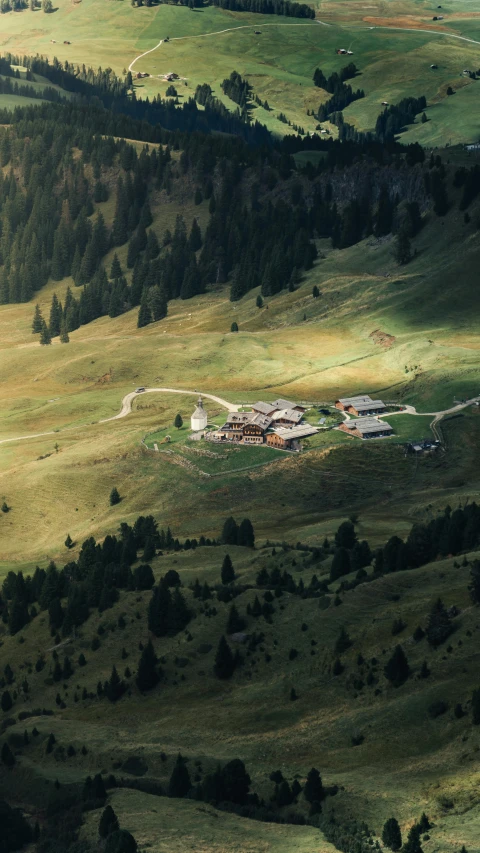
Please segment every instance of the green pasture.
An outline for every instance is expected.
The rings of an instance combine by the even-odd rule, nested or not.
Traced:
[[[419,416],[407,414],[401,414],[395,415],[389,414],[381,419],[387,421],[392,427],[395,433],[391,441],[404,442],[425,439],[433,437],[430,427],[432,416]]]
[[[30,703],[13,706],[12,716],[28,707],[56,708],[55,696],[59,689],[67,706],[52,717],[35,717],[8,729],[9,739],[35,727],[40,732],[19,754],[15,771],[8,779],[10,795],[20,799],[27,786],[38,807],[45,807],[55,778],[62,784],[82,784],[85,777],[100,771],[134,781],[136,777],[122,768],[126,759],[141,759],[147,767],[142,776],[166,786],[179,750],[186,759],[191,776],[208,773],[219,763],[241,756],[261,797],[270,797],[273,787],[268,775],[277,768],[291,781],[296,775],[302,783],[311,766],[319,767],[325,785],[340,785],[340,793],[324,802],[324,812],[364,819],[378,836],[386,818],[395,813],[404,833],[424,809],[434,824],[429,847],[443,853],[458,853],[458,840],[469,839],[471,853],[478,853],[477,816],[474,800],[479,775],[473,765],[480,737],[471,724],[467,706],[478,661],[476,614],[469,605],[467,586],[470,569],[448,558],[412,571],[392,574],[341,595],[342,605],[335,607],[329,594],[323,602],[286,595],[276,602],[272,622],[247,616],[247,632],[263,632],[262,650],[248,654],[244,647],[245,663],[227,685],[217,680],[212,672],[216,644],[225,627],[229,605],[215,600],[215,613],[198,613],[186,633],[154,640],[157,655],[162,657],[163,681],[154,692],[141,696],[134,683],[140,643],[146,640],[146,615],[150,593],[121,593],[119,602],[103,614],[93,613],[66,648],[76,672],[65,688],[50,681],[51,653],[43,673],[29,673]],[[331,851],[321,835],[312,829],[263,824],[233,817],[193,801],[174,801],[126,790],[111,791],[111,802],[122,826],[130,830],[145,849],[181,851],[187,847],[218,853],[226,847],[242,853],[283,849]],[[328,576],[329,560],[314,562],[302,551],[228,548],[240,583],[252,583],[261,567],[285,569],[307,586],[313,574],[322,579]],[[188,605],[197,607],[187,586],[197,577],[216,584],[227,548],[220,546],[158,557],[151,562],[157,578],[171,568],[179,571]],[[52,645],[46,614],[41,614],[16,637],[3,636],[2,655],[16,670]],[[448,649],[431,650],[425,639],[415,644],[411,638],[417,625],[424,625],[429,608],[437,597],[461,610]],[[108,678],[113,664],[128,682],[131,694],[114,705],[98,699],[73,701],[84,688],[95,693],[97,682]],[[401,689],[388,687],[382,669],[395,644],[404,646],[413,675]],[[333,677],[334,644],[342,627],[346,628],[355,646],[342,654],[343,674]],[[447,714],[432,720],[428,706],[438,698],[448,703]],[[234,602],[243,616],[256,593],[248,588]],[[93,839],[100,814],[87,814],[82,833]],[[57,741],[54,752],[45,755],[45,740],[53,730]],[[432,672],[428,680],[415,678],[424,659]],[[458,701],[468,711],[464,719],[456,719],[452,710]],[[407,627],[393,637],[392,623],[401,618]],[[354,748],[351,736],[362,734],[365,742]],[[93,653],[90,641],[99,635],[101,647]],[[75,664],[81,651],[86,655],[86,667]],[[293,685],[299,698],[295,703],[288,698]],[[375,681],[368,687],[364,681],[370,670]],[[73,745],[76,755],[66,756],[68,746]],[[357,535],[366,534],[361,518]],[[122,613],[126,627],[117,626]]]
[[[430,12],[424,4],[401,2],[389,6],[387,18],[383,7],[361,7],[358,3],[318,5],[319,20],[288,19],[254,14],[235,13],[213,7],[194,10],[173,5],[133,8],[126,3],[100,3],[89,0],[73,5],[67,0],[60,0],[54,14],[27,11],[2,15],[0,50],[18,53],[39,53],[76,64],[110,67],[120,75],[134,62],[133,71],[147,71],[153,76],[135,83],[137,97],[165,94],[167,83],[158,77],[173,70],[183,78],[177,85],[180,100],[193,95],[197,83],[209,82],[215,93],[231,110],[237,106],[224,96],[219,84],[234,70],[247,77],[259,99],[269,101],[270,111],[252,104],[251,115],[281,136],[288,128],[277,119],[280,112],[307,131],[314,131],[317,121],[305,113],[317,109],[327,95],[312,85],[313,70],[320,66],[327,75],[353,59],[361,73],[353,83],[365,89],[366,97],[345,109],[345,118],[364,131],[373,128],[383,100],[394,103],[404,97],[425,94],[429,104],[429,123],[409,128],[406,139],[434,146],[477,139],[479,86],[460,77],[463,68],[479,67],[479,45],[449,37],[462,34],[475,39],[479,24],[475,18],[468,19],[472,4],[461,4],[465,17],[453,17],[444,30],[430,21]],[[418,15],[419,9],[424,16],[413,23],[431,33],[414,28],[401,32],[409,23],[408,15]],[[334,52],[339,46],[353,50],[353,57],[339,56]],[[460,90],[450,99],[446,94],[447,85]],[[438,70],[431,71],[430,64],[438,64]],[[147,55],[133,62],[146,51]]]

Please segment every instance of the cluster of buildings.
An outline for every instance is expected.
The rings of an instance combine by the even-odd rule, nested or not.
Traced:
[[[339,430],[362,439],[387,437],[393,434],[393,428],[385,421],[380,421],[376,416],[386,414],[386,405],[380,400],[374,400],[367,394],[353,397],[338,399],[335,403],[336,408],[354,417],[349,418],[339,425]]]
[[[259,445],[264,444],[284,450],[300,450],[299,440],[317,433],[318,429],[302,421],[306,409],[300,405],[284,399],[278,399],[272,403],[258,402],[252,406],[251,411],[243,412],[231,412],[221,427],[207,432],[204,436],[207,440],[218,442],[231,442],[249,445]],[[193,433],[200,433],[207,428],[208,418],[201,397],[191,419],[191,425]]]
[[[192,438],[202,438],[216,442],[228,442],[246,445],[266,445],[284,450],[301,450],[300,440],[317,433],[319,429],[304,421],[306,408],[299,404],[283,399],[278,399],[271,403],[259,401],[252,406],[250,411],[231,411],[222,427],[207,430],[208,416],[200,396],[191,419]],[[384,420],[377,418],[388,410],[382,400],[373,400],[368,394],[338,399],[335,403],[336,408],[345,413],[345,421],[338,425],[338,429],[350,435],[363,439],[387,437],[393,434],[393,428]]]

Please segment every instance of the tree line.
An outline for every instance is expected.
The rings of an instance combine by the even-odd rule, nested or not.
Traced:
[[[213,5],[227,10],[254,13],[258,13],[266,15],[270,14],[307,19],[315,19],[315,14],[314,9],[308,5],[303,3],[290,2],[290,0],[213,0]]]

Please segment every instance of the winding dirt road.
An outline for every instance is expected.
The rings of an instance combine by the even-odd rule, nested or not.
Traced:
[[[160,393],[202,396],[202,398],[209,399],[217,403],[230,412],[238,412],[242,404],[234,404],[216,395],[194,390],[177,389],[165,387],[158,388],[145,388],[144,392],[131,391],[123,397],[120,411],[115,415],[91,424],[105,424],[123,418],[131,414],[134,399],[146,393]],[[436,437],[440,439],[436,431],[436,426],[445,416],[459,411],[480,401],[480,395],[439,412],[417,412],[415,406],[407,405],[397,414],[409,414],[421,416],[432,416],[433,420],[430,425]],[[47,432],[13,437],[0,440],[0,446],[11,442],[24,441],[40,437],[55,435],[69,431],[80,429],[82,426],[74,427],[70,426],[63,429],[53,430]],[[378,417],[388,417],[388,415],[382,415]]]
[[[480,45],[480,41],[453,33],[437,30],[379,25],[364,26],[354,25],[350,27],[337,24],[339,28],[349,31],[356,30],[371,30],[388,31],[392,30],[405,32],[424,33],[428,33],[437,36],[442,36]],[[220,31],[217,31],[195,35],[168,38],[167,44],[172,41],[203,38],[220,35],[242,29],[255,29],[260,25],[241,25],[236,27],[227,28]],[[262,24],[262,29],[269,27],[286,27],[313,26],[316,24],[329,27],[333,24],[317,19],[310,23],[292,24],[294,23],[282,24],[277,23],[267,24]],[[157,45],[134,58],[127,69],[132,72],[133,68],[138,61],[149,54],[157,50],[167,39],[161,39]]]
[[[164,393],[183,394],[199,396],[216,402],[225,408],[230,412],[237,412],[241,406],[229,402],[217,396],[202,392],[179,389],[165,388],[147,388],[142,392],[133,391],[123,397],[121,411],[115,416],[99,421],[99,423],[107,423],[124,417],[131,413],[133,401],[136,397],[141,396],[146,393]]]

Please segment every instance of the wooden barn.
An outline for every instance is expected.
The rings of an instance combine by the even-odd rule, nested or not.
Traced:
[[[270,446],[285,450],[300,449],[298,443],[301,438],[305,438],[318,432],[317,428],[307,424],[296,427],[290,428],[279,427],[266,434],[266,443]]]
[[[356,416],[367,416],[377,414],[381,414],[386,412],[386,407],[382,400],[374,400],[368,395],[362,395],[354,397],[338,399],[335,403],[335,407],[340,410]]]
[[[344,422],[338,426],[339,430],[362,439],[366,439],[386,437],[393,434],[393,428],[387,423],[373,418],[364,417],[357,419],[351,419]]]

